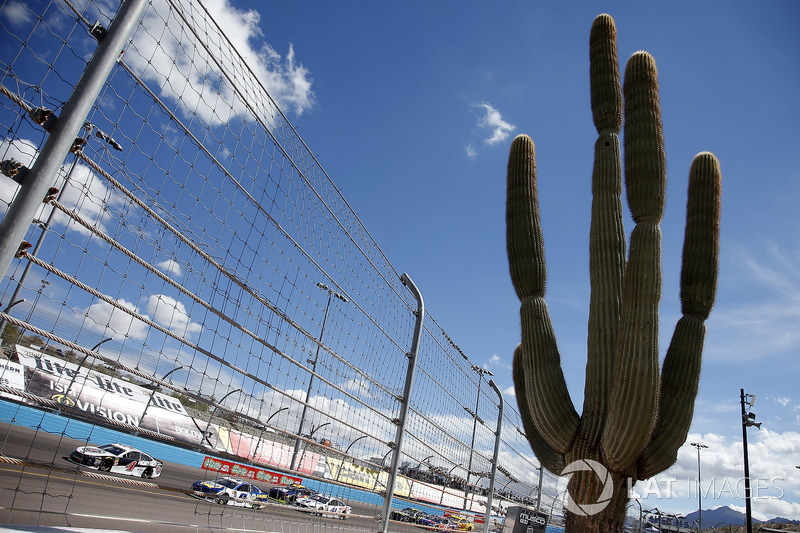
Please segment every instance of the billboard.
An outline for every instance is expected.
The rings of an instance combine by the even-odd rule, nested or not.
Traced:
[[[23,391],[25,390],[24,379],[24,367],[17,363],[4,359],[0,361],[0,385]],[[4,397],[18,400],[22,397],[0,391],[0,397]]]
[[[20,364],[28,370],[28,378],[25,390],[30,393],[99,416],[121,423],[145,429],[198,445],[202,442],[202,432],[178,399],[140,386],[125,380],[78,365],[18,344],[16,348]]]
[[[302,478],[274,472],[247,465],[243,465],[217,458],[206,456],[202,464],[202,468],[218,472],[223,474],[251,480],[283,485],[298,485],[302,483]]]

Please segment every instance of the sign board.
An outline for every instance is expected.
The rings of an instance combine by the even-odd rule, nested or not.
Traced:
[[[0,360],[0,385],[16,389],[21,391],[25,391],[24,376],[24,367],[20,364],[7,360]],[[9,398],[20,399],[21,397],[5,393],[0,393],[0,397],[7,397]]]
[[[303,479],[296,477],[287,475],[240,464],[212,457],[206,456],[202,464],[202,468],[218,472],[225,475],[243,479],[247,479],[274,484],[287,485],[300,485]]]
[[[28,369],[28,380],[24,390],[30,393],[99,416],[121,423],[153,431],[195,444],[201,444],[203,435],[178,399],[140,386],[123,379],[92,370],[83,365],[79,365],[17,344],[16,349],[21,365]]]
[[[548,517],[546,514],[534,510],[521,507],[510,507],[507,512],[503,529],[503,533],[544,533],[547,527]]]

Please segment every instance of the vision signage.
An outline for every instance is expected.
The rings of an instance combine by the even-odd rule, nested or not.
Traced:
[[[203,440],[202,432],[178,399],[140,386],[125,380],[102,373],[17,344],[16,348],[21,365],[28,369],[27,392],[116,422],[154,431],[184,441],[200,445]]]

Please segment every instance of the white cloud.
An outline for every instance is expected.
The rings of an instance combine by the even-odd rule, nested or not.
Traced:
[[[19,26],[32,21],[35,19],[34,15],[20,2],[8,2],[0,8],[0,15],[7,20],[13,25]]]
[[[485,113],[479,120],[478,125],[483,128],[488,128],[490,131],[490,136],[484,140],[484,143],[491,146],[499,143],[505,141],[516,127],[502,119],[501,113],[488,103],[481,103],[478,107],[482,108]]]
[[[350,392],[361,398],[373,398],[374,396],[371,391],[371,382],[362,378],[353,378],[345,382],[340,386],[344,390]]]
[[[474,159],[476,158],[478,154],[474,147],[471,144],[466,146],[466,154],[469,159]]]
[[[800,330],[795,326],[800,320],[800,270],[797,266],[800,262],[800,248],[781,248],[774,242],[766,241],[758,248],[752,250],[737,246],[731,253],[732,257],[725,263],[732,266],[720,280],[719,294],[739,299],[735,301],[721,301],[709,318],[706,355],[715,360],[749,360],[779,354],[790,356],[800,348]]]
[[[778,398],[773,399],[783,407],[785,407],[791,402],[791,398],[787,397],[782,397]]]
[[[111,337],[116,340],[123,340],[126,336],[140,341],[146,337],[148,329],[147,325],[129,314],[104,301],[99,301],[88,308],[85,315],[90,319],[85,322],[90,329]],[[136,305],[123,299],[116,301],[122,308],[137,312]]]
[[[35,142],[25,139],[18,139],[10,141],[4,139],[0,141],[0,160],[4,161],[13,159],[24,166],[30,168],[38,153]],[[0,212],[5,213],[6,209],[13,199],[19,186],[14,180],[0,173]]]
[[[98,178],[91,169],[79,163],[72,167],[62,167],[54,186],[62,191],[58,197],[58,201],[89,224],[104,232],[108,232],[105,222],[109,215],[107,207],[119,205],[122,200]],[[25,139],[8,140],[4,139],[0,141],[0,160],[13,159],[28,168],[32,167],[38,155],[37,145],[32,141]],[[4,213],[19,188],[18,184],[9,178],[0,175],[0,213]],[[58,224],[66,226],[70,230],[83,234],[90,233],[85,227],[74,222],[64,213],[57,211],[50,224]],[[42,204],[34,218],[45,222],[53,209],[48,205]]]
[[[201,332],[202,327],[199,323],[193,322],[189,316],[183,303],[167,295],[159,294],[149,296],[147,303],[147,310],[153,317],[153,321],[166,328],[177,335],[184,336]]]
[[[133,42],[135,52],[126,53],[125,61],[145,79],[161,87],[161,95],[179,106],[180,113],[186,118],[197,118],[210,125],[226,124],[233,116],[244,117],[249,116],[244,100],[255,106],[272,106],[266,100],[251,96],[260,90],[240,63],[232,58],[227,48],[219,47],[221,40],[216,34],[204,36],[205,24],[194,27],[209,47],[210,51],[195,45],[194,37],[188,34],[181,35],[170,29],[181,27],[179,17],[171,11],[165,0],[156,0],[151,6],[142,23],[144,29],[136,32]],[[231,6],[228,0],[210,0],[204,3],[210,15],[242,57],[259,82],[282,109],[300,115],[312,105],[314,98],[309,71],[297,62],[294,49],[291,45],[285,59],[264,41],[259,25],[260,15],[256,10],[240,10]],[[261,108],[261,118],[270,124],[275,113],[274,108]],[[178,4],[192,19],[194,6],[187,2]],[[242,98],[234,92],[232,83],[246,93]]]
[[[727,506],[734,508],[744,502],[743,448],[741,439],[730,439],[724,436],[710,433],[703,435],[690,433],[684,446],[679,450],[677,462],[671,468],[649,480],[634,485],[634,491],[649,498],[642,505],[686,513],[696,509],[698,464],[697,451],[690,443],[699,442],[709,446],[700,453],[700,475],[703,509]],[[800,454],[800,433],[790,431],[779,433],[765,428],[758,431],[751,431],[748,440],[748,453],[750,470],[751,500],[754,516],[764,519],[779,516],[795,519],[800,516],[800,488],[795,481],[797,458]]]
[[[167,259],[156,264],[157,268],[166,274],[172,276],[177,277],[182,275],[183,271],[180,265],[177,261],[171,259]]]
[[[504,395],[509,396],[516,397],[516,392],[514,386],[510,386],[504,390],[503,393]]]

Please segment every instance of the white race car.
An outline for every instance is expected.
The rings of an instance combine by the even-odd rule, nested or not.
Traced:
[[[103,471],[145,478],[154,478],[160,476],[163,468],[163,462],[154,458],[147,454],[127,445],[115,443],[97,447],[89,445],[79,447],[71,453],[68,460],[79,465]]]
[[[308,509],[312,512],[322,515],[327,513],[338,514],[340,518],[345,519],[352,511],[351,507],[341,500],[320,494],[313,494],[315,495],[301,497],[296,500],[296,505]]]

